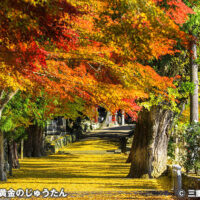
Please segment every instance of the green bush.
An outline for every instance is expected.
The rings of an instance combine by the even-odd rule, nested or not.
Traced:
[[[169,140],[168,147],[168,155],[173,161],[175,158],[175,145],[174,138],[172,135]]]
[[[177,123],[173,130],[173,134],[170,137],[168,145],[168,156],[173,163],[175,162],[177,164],[182,165],[182,159],[180,155],[183,155],[184,153],[184,139],[183,134],[187,128],[187,125],[179,122],[177,122]],[[177,147],[179,150],[178,154],[176,156],[175,151]]]
[[[185,140],[185,144],[186,154],[183,158],[184,167],[185,167],[187,173],[191,170],[195,170],[195,172],[197,175],[200,168],[200,123],[194,123],[190,125],[189,125],[186,130],[183,136]]]

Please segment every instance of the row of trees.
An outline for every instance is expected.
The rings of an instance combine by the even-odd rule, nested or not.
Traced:
[[[197,69],[195,53],[196,38],[192,35],[196,33],[198,22],[198,12],[193,12],[199,7],[199,1],[163,0],[105,0],[86,1],[46,0],[22,0],[18,1],[6,0],[0,3],[0,59],[1,63],[0,80],[0,117],[1,121],[0,142],[0,179],[5,181],[3,148],[4,132],[12,138],[16,135],[22,133],[26,127],[33,125],[42,127],[46,119],[59,115],[74,119],[82,113],[90,117],[94,114],[94,106],[99,105],[112,112],[122,108],[133,117],[137,117],[137,112],[144,108],[140,113],[135,139],[129,159],[132,163],[129,177],[135,176],[140,177],[147,173],[149,177],[158,177],[166,167],[166,151],[168,140],[168,133],[173,121],[173,116],[178,112],[177,105],[180,105],[188,90],[178,96],[179,87],[177,86],[181,79],[173,76],[181,73],[181,69],[173,69],[172,62],[172,57],[181,55],[182,50],[190,50],[191,65],[193,73],[192,80],[195,84],[195,92],[198,92],[198,85],[196,77]],[[167,73],[160,73],[165,71],[166,66],[170,67]],[[177,72],[169,75],[169,71]],[[36,134],[33,139],[40,137]],[[163,60],[168,60],[164,65]],[[189,23],[184,23],[189,19]]]

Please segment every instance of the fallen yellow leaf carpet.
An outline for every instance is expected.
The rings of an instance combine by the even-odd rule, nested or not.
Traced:
[[[23,189],[24,191],[28,189],[31,191],[37,190],[42,191],[46,188],[49,191],[53,189],[60,191],[62,187],[67,197],[59,197],[49,196],[45,198],[41,195],[37,197],[32,196],[28,198],[24,197],[19,199],[49,199],[51,200],[56,199],[82,199],[105,200],[118,199],[116,200],[131,199],[149,200],[153,199],[158,200],[176,199],[171,193],[169,181],[166,179],[151,179],[147,180],[143,179],[134,179],[126,178],[130,167],[130,164],[125,163],[128,155],[122,154],[117,154],[113,153],[113,150],[118,148],[117,144],[101,138],[88,138],[72,144],[71,146],[61,149],[60,153],[40,158],[27,158],[20,160],[21,168],[13,171],[13,176],[8,178],[8,182],[1,183],[1,188],[8,190],[12,188],[14,190]],[[18,199],[20,198],[15,197],[10,199]]]

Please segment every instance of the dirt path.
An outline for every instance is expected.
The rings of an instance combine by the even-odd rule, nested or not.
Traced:
[[[109,199],[163,199],[176,199],[171,195],[168,180],[160,180],[152,179],[148,180],[138,179],[132,179],[126,178],[130,167],[130,164],[125,163],[127,155],[114,151],[118,149],[118,144],[112,138],[101,136],[102,132],[106,134],[114,131],[104,130],[106,131],[99,131],[90,134],[89,138],[86,138],[67,147],[60,150],[60,153],[46,157],[38,158],[26,158],[21,161],[21,169],[17,170],[14,170],[14,176],[9,178],[7,183],[2,183],[0,188],[5,188],[9,191],[10,187],[16,191],[20,188],[24,190],[28,188],[34,190],[39,189],[37,190],[43,191],[46,187],[49,191],[54,188],[59,192],[63,187],[65,192],[69,195],[63,199]],[[119,132],[119,134],[125,134],[125,130],[123,128],[121,131],[117,130],[113,130]],[[44,199],[59,199],[54,197]]]

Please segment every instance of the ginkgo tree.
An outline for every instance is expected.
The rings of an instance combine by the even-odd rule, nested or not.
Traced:
[[[162,1],[112,1],[104,1],[104,9],[102,8],[99,15],[95,20],[95,28],[99,30],[93,37],[99,41],[109,46],[111,50],[111,55],[104,55],[102,62],[101,69],[115,73],[120,77],[119,79],[123,85],[130,89],[133,88],[137,91],[143,91],[143,99],[146,93],[150,99],[149,106],[141,104],[148,109],[143,109],[140,113],[130,156],[131,160],[131,167],[129,177],[158,177],[166,169],[167,155],[168,134],[172,124],[174,114],[172,110],[175,105],[175,97],[170,87],[173,88],[173,78],[162,77],[157,74],[151,67],[147,66],[148,62],[154,59],[158,59],[167,54],[172,54],[180,52],[175,46],[179,43],[187,48],[189,45],[188,36],[185,32],[181,31],[178,24],[185,22],[188,18],[188,14],[194,14],[193,10],[188,7],[181,1],[167,1],[171,9],[166,12],[158,3],[162,3]],[[175,6],[179,9],[172,10]],[[109,59],[108,63],[104,60]],[[178,14],[181,10],[182,12]]]
[[[138,125],[136,129],[135,141],[133,141],[131,153],[129,156],[129,161],[131,161],[131,168],[129,173],[129,177],[158,177],[163,173],[166,168],[167,158],[167,147],[170,130],[173,124],[173,120],[177,112],[180,112],[176,109],[172,109],[177,105],[172,102],[167,101],[160,97],[160,99],[153,95],[151,98],[151,105],[150,110],[145,109],[144,111],[140,113]],[[187,6],[184,2],[179,0],[175,1],[159,1],[154,1],[158,7],[162,9],[164,14],[172,20],[178,29],[178,25],[182,28],[183,24],[189,19],[189,14],[193,16],[193,15],[197,14],[193,10]],[[185,49],[191,49],[190,43],[192,36],[185,34],[183,41],[185,41],[185,45],[181,42]],[[174,98],[178,97],[175,91],[171,97],[174,96]],[[145,155],[143,159],[141,159],[141,155]],[[173,90],[169,90],[169,96],[172,91]],[[180,46],[180,39],[177,38],[179,43]],[[145,135],[145,137],[141,137],[141,134]],[[192,60],[194,59],[192,55]],[[143,144],[146,143],[146,145]]]

